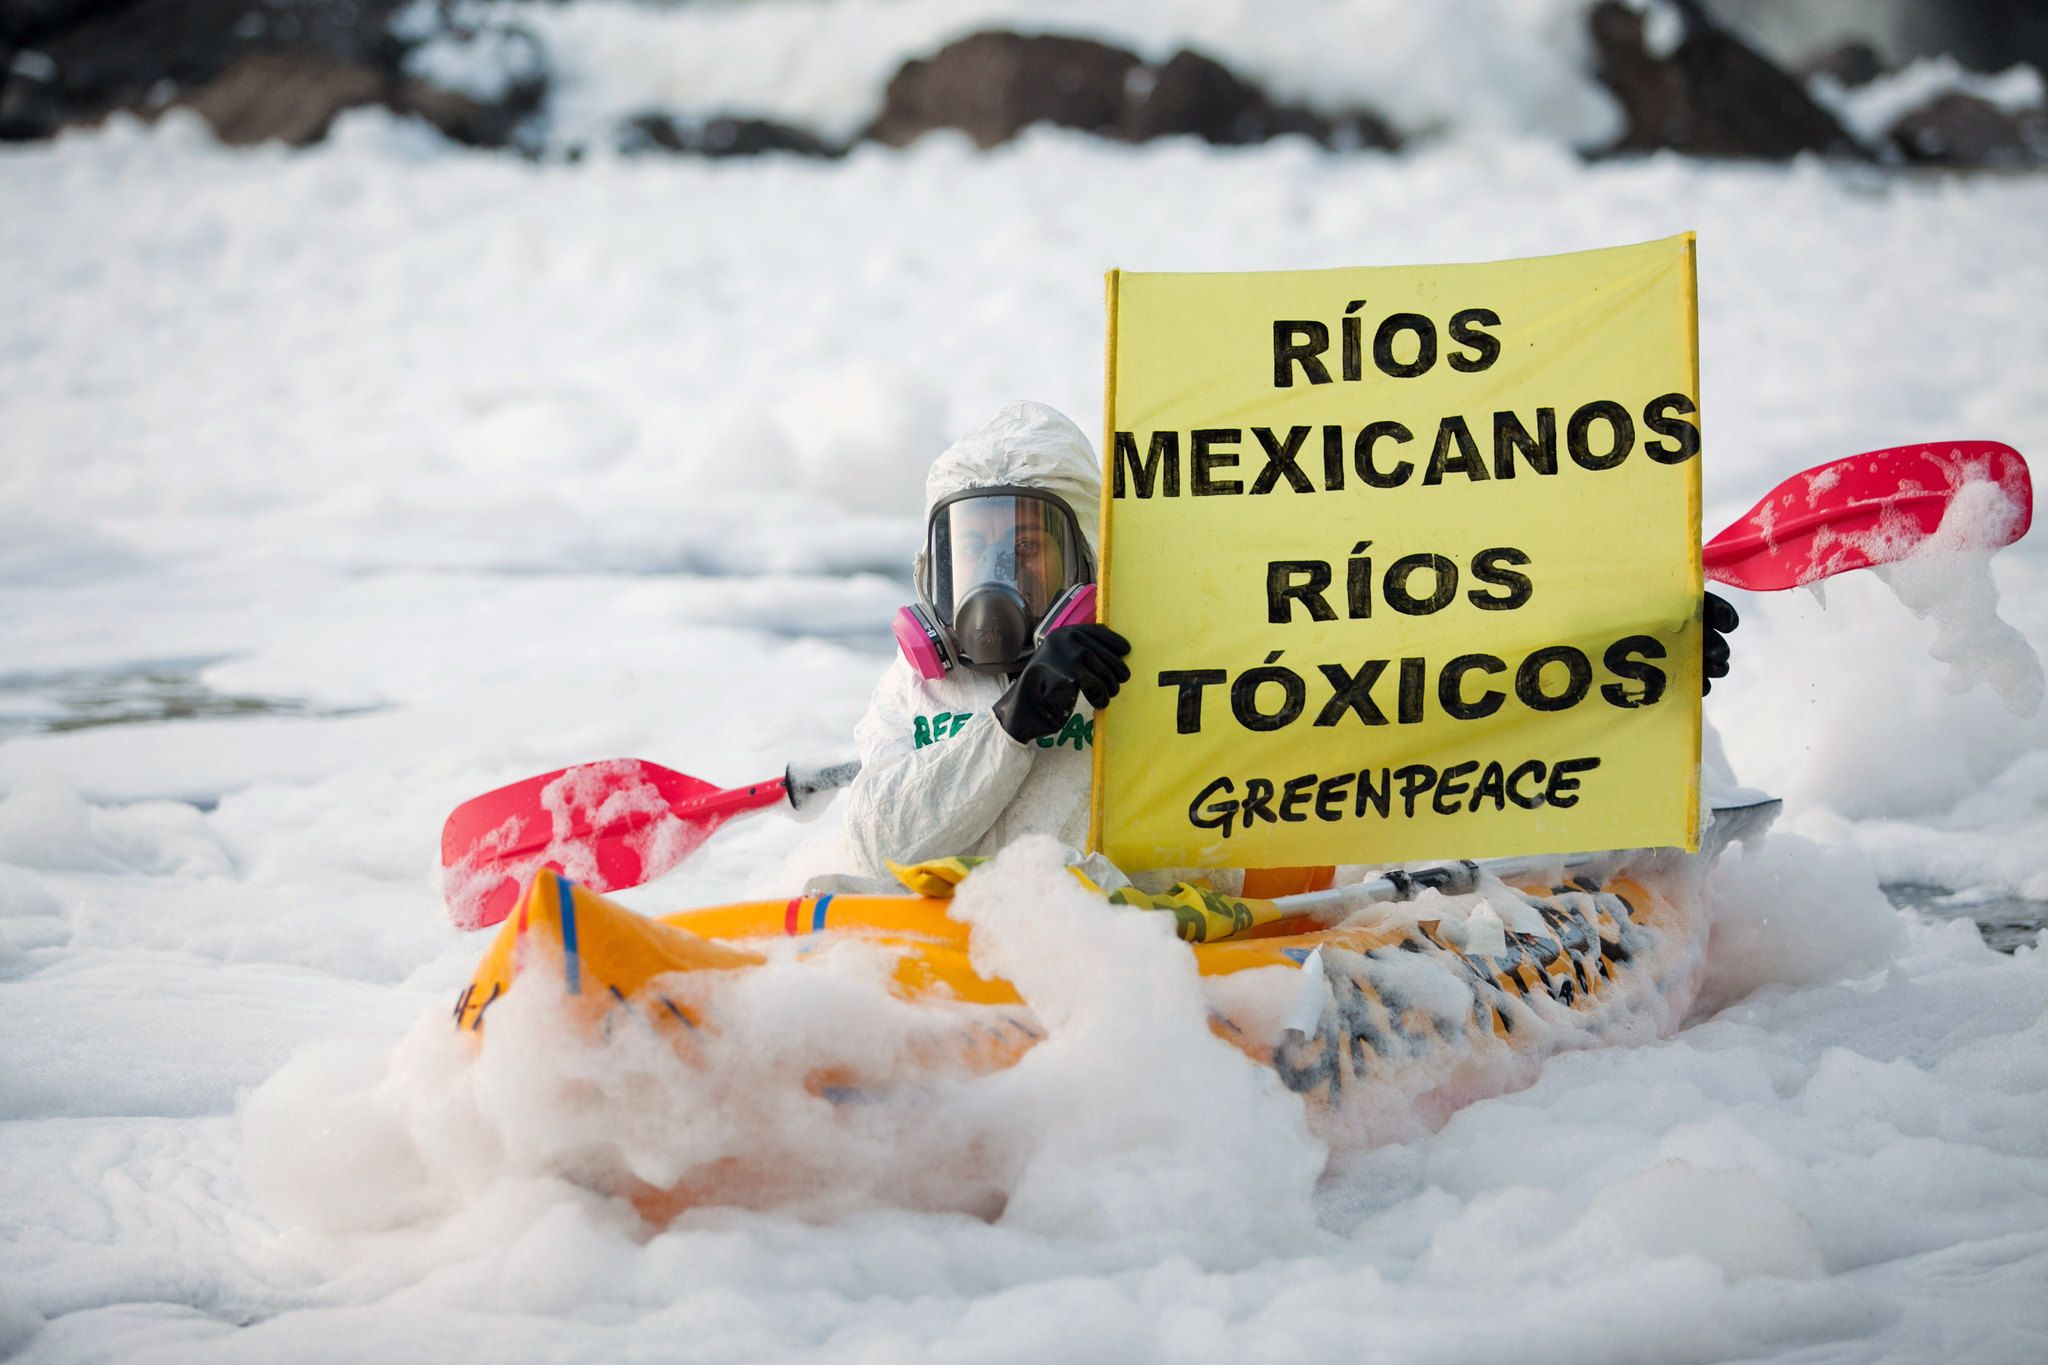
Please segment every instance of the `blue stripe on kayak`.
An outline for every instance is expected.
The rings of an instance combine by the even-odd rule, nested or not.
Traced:
[[[696,1031],[697,1026],[669,999],[664,995],[656,995],[660,1002],[673,1016],[692,1031]]]
[[[573,895],[574,883],[566,879],[558,879],[559,902],[562,937],[565,954],[565,970],[566,988],[570,994],[580,994],[580,962],[578,954],[577,934]]]
[[[827,894],[819,899],[814,907],[811,932],[820,932],[826,923],[827,909],[833,898],[833,894]]]

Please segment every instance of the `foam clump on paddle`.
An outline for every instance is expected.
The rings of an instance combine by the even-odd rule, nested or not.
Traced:
[[[697,825],[677,818],[659,787],[641,774],[634,760],[614,760],[571,768],[541,791],[540,802],[552,821],[552,841],[534,866],[556,864],[573,880],[600,885],[593,845],[575,832],[579,819],[591,829],[608,829],[636,817],[646,820],[624,840],[640,860],[642,880],[650,880],[671,868],[704,842],[705,831]]]
[[[1943,683],[1949,692],[1957,694],[1988,685],[2015,716],[2032,717],[2039,712],[2044,690],[2043,665],[2024,635],[1998,615],[1998,591],[1989,568],[1993,553],[2011,540],[2021,509],[1994,483],[1982,479],[1967,482],[1956,492],[1938,529],[1910,557],[1874,570],[1913,615],[1931,621],[1936,631],[1929,653],[1949,668]]]
[[[530,813],[509,814],[500,825],[480,835],[442,873],[443,892],[453,922],[462,929],[484,928],[502,918],[520,887],[542,868],[555,868],[567,878],[601,890],[654,880],[697,850],[709,835],[710,824],[677,818],[666,795],[634,759],[620,759],[574,766],[538,790],[537,801],[549,824],[545,844],[513,858],[505,854],[529,836]],[[620,846],[603,853],[590,831],[616,829],[632,821],[631,828],[614,841]]]

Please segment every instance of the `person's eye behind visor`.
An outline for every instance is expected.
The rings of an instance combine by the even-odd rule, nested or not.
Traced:
[[[1041,618],[1065,589],[1085,580],[1085,562],[1074,517],[1062,504],[1043,498],[1010,494],[989,494],[958,499],[935,510],[929,530],[929,556],[933,568],[932,603],[944,623],[953,624],[956,609],[977,587],[992,584],[1016,589],[1034,619]]]

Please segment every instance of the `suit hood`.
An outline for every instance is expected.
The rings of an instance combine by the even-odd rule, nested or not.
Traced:
[[[1072,421],[1046,404],[1019,400],[1003,407],[989,420],[948,447],[932,465],[925,484],[925,515],[940,499],[974,488],[1010,485],[1040,489],[1060,497],[1073,510],[1092,553],[1099,554],[1098,535],[1101,489],[1100,466],[1088,439]]]

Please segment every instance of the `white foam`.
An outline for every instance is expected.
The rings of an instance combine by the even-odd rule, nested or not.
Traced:
[[[1955,494],[1937,531],[1907,559],[1874,570],[1914,615],[1933,621],[1936,629],[1930,655],[1947,666],[1944,687],[1956,694],[1987,684],[2014,715],[2030,718],[2039,712],[2044,686],[2042,662],[2025,637],[1997,614],[1998,592],[1990,572],[1990,557],[2011,539],[2021,511],[1996,484],[1979,478],[1965,483]]]
[[[0,742],[0,1033],[0,1339],[40,1358],[665,1354],[774,1358],[1477,1358],[1558,1348],[1591,1358],[2031,1359],[2046,1336],[2048,960],[1884,908],[1873,877],[2048,896],[2048,720],[2015,718],[1987,688],[1949,695],[1935,636],[1869,574],[1833,579],[1824,612],[1806,594],[1744,595],[1732,673],[1707,702],[1742,779],[1786,798],[1789,840],[1730,857],[1717,880],[1702,1007],[1592,1039],[1530,1011],[1560,1048],[1451,1112],[1388,1093],[1385,1130],[1302,1191],[1320,1137],[1206,1029],[1205,998],[1275,1035],[1295,1003],[1284,969],[1191,991],[1171,940],[1043,891],[1029,858],[986,883],[990,921],[1020,957],[1063,925],[1103,935],[1104,955],[1028,983],[1064,1031],[1029,1073],[936,1096],[940,1126],[896,1139],[887,1110],[831,1106],[800,1084],[805,1051],[884,1067],[912,1035],[866,957],[777,965],[732,1000],[735,1095],[708,1094],[671,1052],[568,1045],[538,1001],[500,1000],[483,1056],[466,1063],[445,1018],[483,945],[448,928],[431,878],[440,819],[462,798],[573,762],[635,753],[725,785],[774,774],[795,753],[840,753],[885,654],[918,516],[845,501],[921,475],[932,425],[955,433],[1016,394],[1042,395],[1086,424],[1101,400],[1101,268],[1220,269],[1510,257],[1699,229],[1708,529],[1795,470],[1867,448],[1974,433],[2048,449],[2048,338],[2013,302],[2048,295],[2048,183],[2025,177],[1878,184],[1825,169],[1599,163],[1512,138],[1401,157],[1325,157],[1298,146],[1117,148],[1041,132],[986,158],[943,141],[835,162],[533,164],[469,155],[365,113],[313,152],[224,153],[185,115],[0,150],[10,191],[38,211],[0,218],[0,304],[1,500],[65,525],[0,586],[5,681],[182,658],[214,688],[369,710],[13,733]],[[846,1176],[775,1211],[702,1210],[658,1232],[565,1174],[666,1173],[729,1149],[743,1130]],[[1244,66],[1316,63],[1340,96],[1386,63],[1449,91],[1473,68],[1415,56],[1474,13],[1410,7],[1376,47],[1368,10],[1332,11],[1327,44],[1270,21]],[[793,890],[773,873],[803,838],[831,842],[830,814],[808,829],[769,814],[729,826],[673,875],[621,897],[649,912]],[[2048,577],[2034,536],[1991,560],[1999,610],[2037,652],[2048,637]],[[845,395],[841,458],[800,451],[777,414],[810,388]],[[798,7],[677,17],[787,28],[789,50],[839,56]],[[984,1134],[1012,1213],[974,1181],[941,1184],[962,1132]],[[128,546],[148,574],[68,571],[86,537]],[[1501,100],[1533,99],[1548,49],[1496,69]],[[856,43],[916,50],[936,7]],[[736,55],[703,97],[770,84]],[[648,65],[707,64],[722,51],[643,44]],[[860,406],[858,374],[881,374],[886,401]]]
[[[961,887],[954,912],[973,926],[976,969],[1011,980],[1049,1036],[990,1086],[1027,1150],[1004,1218],[1042,1234],[1100,1239],[1177,1232],[1298,1242],[1315,1225],[1310,1193],[1327,1153],[1308,1133],[1300,1104],[1271,1073],[1210,1032],[1209,1011],[1192,958],[1174,935],[1171,916],[1116,910],[1067,875],[1063,850],[1048,838],[1031,838],[1013,845]],[[1084,956],[1067,949],[1083,941],[1091,946]]]

